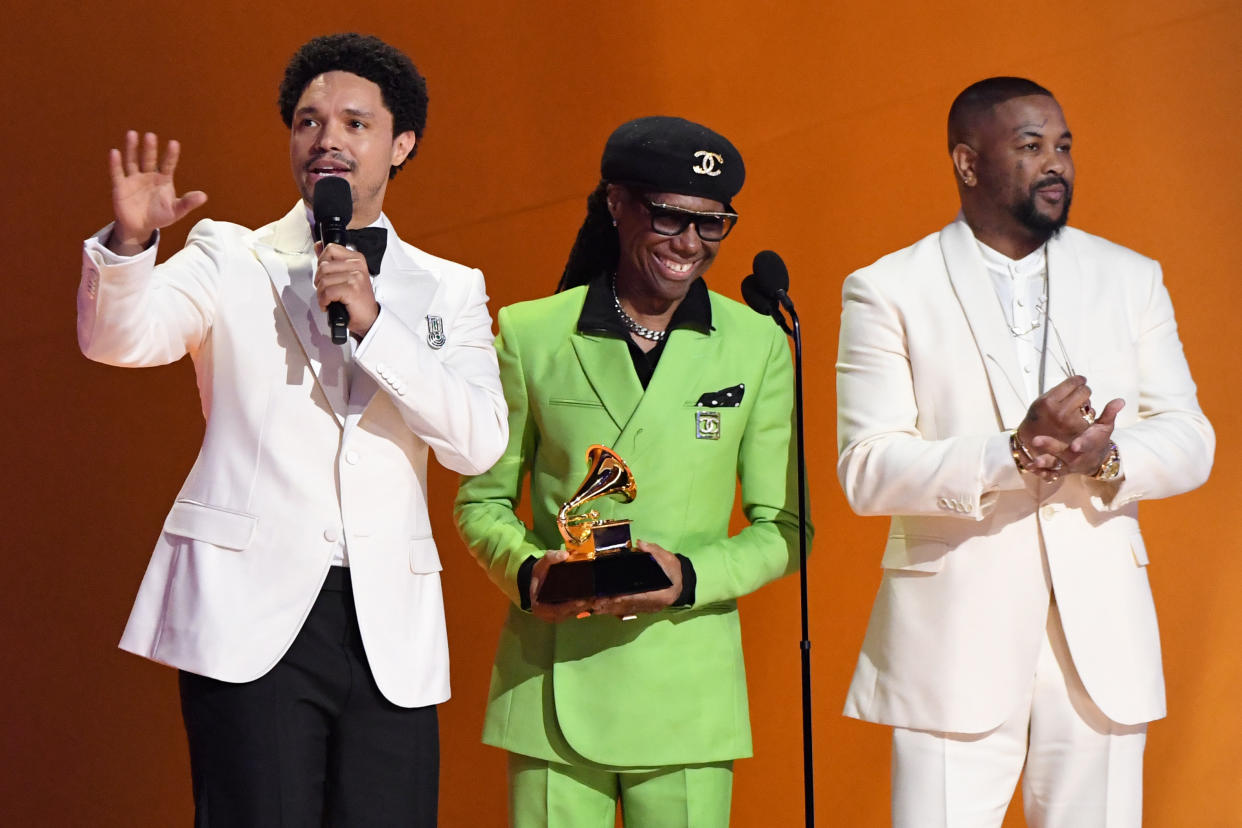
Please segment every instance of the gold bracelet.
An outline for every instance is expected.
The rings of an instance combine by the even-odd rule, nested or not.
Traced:
[[[1110,442],[1109,447],[1109,451],[1099,467],[1091,476],[1093,479],[1105,482],[1114,480],[1120,476],[1121,470],[1119,450],[1115,442]]]
[[[1017,430],[1015,429],[1010,432],[1009,444],[1011,455],[1018,470],[1023,473],[1029,473],[1035,466],[1035,462],[1029,451],[1018,436]]]

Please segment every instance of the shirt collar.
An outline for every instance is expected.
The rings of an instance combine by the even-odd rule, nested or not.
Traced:
[[[989,270],[998,274],[1020,278],[1031,278],[1041,276],[1044,269],[1046,254],[1046,245],[1041,245],[1029,254],[1019,260],[1015,260],[981,242],[976,239],[977,243]]]
[[[380,227],[388,230],[392,233],[392,225],[382,211],[375,221],[366,226],[369,227]],[[303,204],[308,224],[312,229],[312,237],[314,237],[315,220],[312,206],[308,205],[303,199]]]
[[[614,333],[628,338],[630,332],[616,313],[610,275],[602,275],[588,283],[587,292],[577,326],[580,332],[601,332]],[[713,329],[709,291],[703,279],[698,277],[691,285],[685,297],[675,310],[666,329],[670,331],[678,328],[690,328],[709,335]]]

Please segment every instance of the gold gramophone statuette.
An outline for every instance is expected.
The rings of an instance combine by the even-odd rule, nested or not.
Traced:
[[[558,528],[569,552],[569,561],[593,560],[597,554],[632,548],[628,519],[614,520],[601,519],[598,510],[593,509],[581,514],[573,514],[574,510],[599,498],[613,496],[627,503],[633,501],[637,493],[634,477],[622,459],[613,450],[601,445],[592,445],[587,452],[588,473],[571,499],[564,503],[557,516]]]
[[[607,446],[593,445],[587,451],[588,473],[572,497],[564,503],[557,516],[557,525],[570,557],[549,567],[545,581],[539,588],[538,600],[546,604],[588,598],[631,594],[666,588],[671,582],[654,556],[633,549],[629,519],[602,519],[597,509],[575,514],[584,505],[603,497],[615,497],[626,503],[633,501],[637,492],[634,476],[621,458]]]

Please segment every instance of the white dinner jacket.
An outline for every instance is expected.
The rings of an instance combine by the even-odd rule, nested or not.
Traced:
[[[965,733],[982,733],[1002,723],[1029,696],[1052,589],[1074,662],[1092,699],[1112,720],[1129,725],[1163,717],[1165,704],[1158,629],[1147,574],[1148,559],[1137,521],[1138,500],[1178,494],[1203,484],[1211,468],[1215,435],[1198,405],[1158,262],[1081,231],[1066,227],[1047,245],[1050,317],[1046,388],[1064,380],[1066,363],[1088,379],[1096,409],[1117,396],[1125,400],[1113,437],[1120,450],[1125,479],[1107,484],[1074,474],[1047,485],[1018,473],[1009,454],[1007,430],[1017,427],[1030,404],[1014,344],[973,233],[960,217],[948,227],[846,278],[838,366],[838,475],[849,502],[860,515],[892,515],[880,587],[844,711],[850,716],[902,727]]]
[[[201,451],[164,523],[120,646],[160,662],[225,681],[247,681],[263,675],[283,656],[304,623],[340,542],[347,544],[358,621],[371,670],[384,696],[401,706],[439,703],[449,697],[447,645],[439,577],[440,564],[427,511],[426,465],[429,446],[443,465],[462,474],[481,474],[501,455],[507,442],[507,410],[500,385],[482,273],[422,252],[398,239],[385,217],[390,238],[380,272],[381,315],[347,367],[345,347],[331,344],[325,314],[319,310],[312,281],[315,262],[306,208],[300,201],[285,217],[256,231],[206,219],[192,229],[185,248],[157,267],[155,246],[130,259],[110,255],[101,245],[110,227],[86,242],[78,301],[78,335],[82,352],[93,360],[124,367],[168,364],[189,353],[194,363],[206,426]]]

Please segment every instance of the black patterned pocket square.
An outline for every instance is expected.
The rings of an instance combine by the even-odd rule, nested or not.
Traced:
[[[721,390],[704,393],[696,402],[696,406],[723,407],[739,407],[743,398],[745,389],[744,384],[738,384]]]

